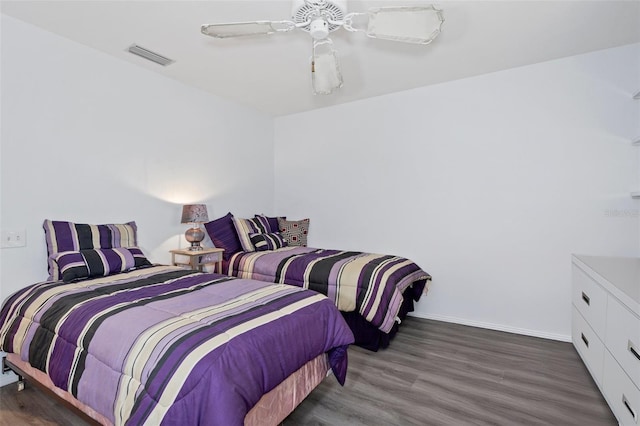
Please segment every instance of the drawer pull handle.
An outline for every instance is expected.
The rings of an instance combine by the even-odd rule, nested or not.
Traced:
[[[583,300],[587,305],[590,305],[590,300],[589,296],[587,296],[583,291],[581,295]]]
[[[628,342],[628,349],[639,361],[640,359],[640,354],[635,348],[632,341],[631,343],[630,339]]]
[[[634,410],[631,407],[625,395],[623,393],[622,397],[622,401],[625,406],[633,417],[634,421],[637,420],[636,414]]]
[[[589,345],[589,341],[588,340],[582,332],[581,334],[581,338],[587,347],[588,349]]]

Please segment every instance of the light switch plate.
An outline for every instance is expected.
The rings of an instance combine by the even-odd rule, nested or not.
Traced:
[[[21,229],[17,230],[13,229],[13,230],[0,230],[1,248],[13,248],[22,247],[26,246],[26,229]]]

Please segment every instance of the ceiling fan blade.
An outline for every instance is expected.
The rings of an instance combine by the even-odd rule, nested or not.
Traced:
[[[411,43],[430,44],[440,33],[444,18],[442,11],[432,6],[418,7],[400,7],[372,8],[366,13],[350,13],[345,18],[345,29],[352,31],[365,31],[368,37]],[[354,28],[354,19],[362,17],[368,18],[367,30]]]
[[[331,93],[336,89],[342,87],[343,82],[337,57],[336,52],[333,48],[333,44],[330,39],[326,38],[321,40],[314,40],[313,44],[311,69],[312,73],[312,81],[313,93],[326,95]]]
[[[214,24],[208,24],[202,25],[201,30],[202,33],[209,36],[222,39],[236,37],[263,35],[267,35],[279,32],[287,32],[296,28],[296,24],[291,21],[251,21],[249,22],[226,23]]]

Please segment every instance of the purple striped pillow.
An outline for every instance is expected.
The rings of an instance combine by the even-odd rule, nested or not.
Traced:
[[[263,234],[264,233],[268,233],[277,232],[277,229],[272,229],[269,220],[269,218],[263,215],[255,215],[253,221],[257,221],[257,226]]]
[[[256,214],[255,217],[257,218],[261,218],[262,220],[267,222],[269,226],[269,233],[273,233],[278,232],[279,227],[278,224],[278,217],[269,217],[263,214]],[[279,218],[286,219],[286,215],[285,217],[281,217]]]
[[[245,219],[233,217],[233,223],[237,232],[238,237],[243,250],[246,252],[251,252],[255,251],[254,245],[251,243],[250,235],[255,234],[269,233],[269,223],[261,218]]]
[[[49,262],[49,280],[60,280],[60,275],[56,263],[51,260],[52,255],[59,253],[92,249],[102,249],[122,247],[137,247],[137,227],[134,221],[123,224],[105,224],[101,225],[81,224],[70,222],[45,220],[43,224],[46,239]]]
[[[100,249],[91,249],[76,251],[68,251],[60,253],[56,253],[50,256],[51,260],[56,263],[63,282],[70,282],[88,278],[112,275],[128,271],[135,268],[151,265],[140,249],[136,247],[126,248],[118,247],[120,248]]]
[[[273,250],[287,246],[287,242],[284,240],[280,234],[276,232],[276,233],[251,234],[250,239],[255,248],[256,251],[262,251]]]

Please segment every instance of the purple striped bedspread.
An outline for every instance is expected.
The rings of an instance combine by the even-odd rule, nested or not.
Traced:
[[[403,301],[403,294],[410,286],[414,300],[418,301],[431,277],[413,262],[405,258],[396,256],[347,251],[319,249],[307,247],[286,247],[281,249],[269,251],[235,253],[222,267],[227,275],[278,283],[289,284],[316,291],[325,295],[334,302],[340,311],[349,312],[358,312],[368,321],[385,333],[390,333]]]
[[[344,384],[347,365],[347,347],[353,340],[353,335],[332,302],[322,295],[295,287],[193,272],[173,267],[157,266],[117,275],[67,284],[60,282],[43,282],[23,289],[7,298],[0,312],[0,349],[20,355],[22,359],[50,376],[54,384],[113,421],[117,425],[163,424],[172,425],[202,424],[219,425],[242,425],[246,414],[262,396],[307,362],[328,351],[330,364],[337,379]]]

